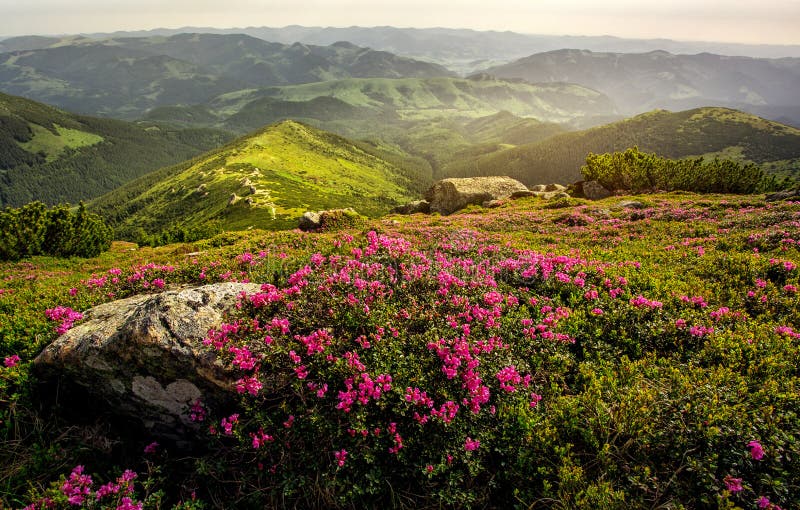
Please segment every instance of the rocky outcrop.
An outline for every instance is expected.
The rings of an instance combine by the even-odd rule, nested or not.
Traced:
[[[451,178],[438,181],[425,193],[425,198],[430,204],[430,211],[442,214],[450,214],[469,205],[475,204],[479,205],[494,200],[506,199],[516,192],[528,191],[527,187],[520,182],[509,177],[475,177],[473,178]]]
[[[261,288],[255,284],[221,283],[196,288],[168,291],[153,295],[140,295],[100,305],[86,312],[84,320],[48,346],[34,361],[35,370],[40,379],[73,388],[73,392],[84,395],[95,410],[103,406],[114,414],[139,422],[149,434],[180,441],[187,431],[197,426],[190,419],[189,406],[198,400],[214,408],[225,405],[235,398],[234,382],[238,377],[217,361],[214,351],[202,343],[209,329],[220,325],[229,311],[233,310],[242,292],[255,293]]]

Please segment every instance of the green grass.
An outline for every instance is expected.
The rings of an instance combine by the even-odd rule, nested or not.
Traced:
[[[29,126],[34,134],[28,142],[19,143],[21,147],[30,152],[35,154],[41,152],[46,153],[46,162],[52,162],[58,159],[65,149],[74,149],[91,146],[101,142],[105,139],[99,135],[75,129],[66,128],[57,124],[53,125],[56,131],[55,135],[49,130],[37,125],[33,124]]]

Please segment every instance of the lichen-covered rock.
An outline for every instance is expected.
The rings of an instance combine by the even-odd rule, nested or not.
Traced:
[[[788,190],[780,191],[766,195],[765,199],[767,202],[771,202],[785,200],[800,200],[800,188],[795,190]]]
[[[315,212],[310,211],[305,213],[300,219],[298,225],[300,229],[305,231],[322,230],[329,231],[358,226],[364,223],[366,218],[350,207],[342,209],[334,209]]]
[[[302,230],[306,231],[318,229],[320,226],[320,214],[316,212],[310,211],[306,211],[301,217],[298,223],[298,227]]]
[[[611,192],[604,187],[597,181],[586,181],[582,183],[582,189],[584,197],[591,200],[599,200],[611,196]]]
[[[494,176],[494,177],[456,178],[443,179],[434,184],[425,194],[425,198],[430,204],[430,211],[442,214],[450,214],[469,205],[475,204],[479,205],[489,201],[506,199],[516,192],[528,191],[527,187],[518,181],[509,177]]]
[[[182,441],[186,432],[196,426],[189,418],[189,406],[198,400],[212,407],[225,405],[235,398],[234,384],[237,376],[217,361],[213,350],[203,345],[208,329],[221,325],[227,313],[233,310],[242,292],[253,293],[261,289],[257,284],[221,283],[194,288],[168,291],[152,295],[140,295],[100,305],[87,311],[84,320],[48,346],[34,361],[36,373],[42,381],[57,381],[86,396],[95,408],[104,407],[115,415],[138,421],[151,435]]]

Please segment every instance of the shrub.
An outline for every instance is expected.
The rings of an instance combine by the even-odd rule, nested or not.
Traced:
[[[7,208],[0,213],[0,260],[17,260],[36,255],[40,255],[93,257],[109,249],[111,240],[111,231],[98,216],[87,212],[82,202],[74,213],[67,205],[60,205],[48,210],[42,202],[32,202],[20,208]]]
[[[701,158],[673,160],[642,152],[635,147],[622,152],[599,154],[590,153],[587,157],[586,164],[580,169],[585,180],[597,180],[608,189],[623,189],[635,192],[658,190],[674,191],[679,190],[709,193],[736,193],[741,194],[754,193],[763,187],[764,173],[758,166],[750,163],[742,165],[736,161],[715,159],[708,162]]]

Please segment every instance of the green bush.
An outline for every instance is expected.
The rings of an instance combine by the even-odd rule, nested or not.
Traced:
[[[741,164],[736,161],[715,159],[709,162],[701,158],[674,160],[639,151],[637,146],[622,152],[599,154],[590,153],[586,159],[586,164],[580,169],[585,180],[597,180],[608,189],[622,189],[636,192],[658,190],[672,191],[677,190],[711,193],[730,193],[744,194],[757,192],[764,183],[764,172],[754,164]]]
[[[42,202],[32,202],[20,208],[7,208],[0,213],[0,260],[17,260],[36,255],[40,255],[93,257],[109,249],[111,240],[111,231],[97,215],[88,213],[82,202],[74,213],[67,205],[60,205],[48,210]]]

